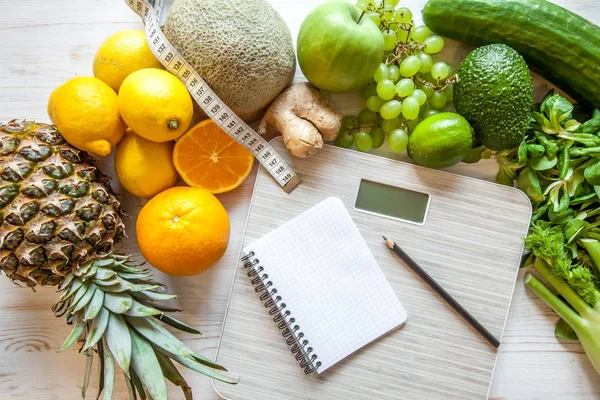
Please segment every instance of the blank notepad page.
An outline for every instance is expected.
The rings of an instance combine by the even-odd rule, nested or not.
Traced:
[[[321,373],[357,350],[405,322],[406,313],[352,220],[341,200],[334,197],[330,197],[245,248],[244,253],[254,252],[257,262],[254,268],[262,267],[261,276],[268,275],[262,282],[273,282],[269,290],[277,289],[273,297],[281,296],[278,304],[285,304],[284,311],[289,311],[294,321],[290,326],[299,325],[296,334],[303,333],[303,339],[309,342],[304,349],[312,348],[311,355],[316,353],[320,365],[316,372]]]

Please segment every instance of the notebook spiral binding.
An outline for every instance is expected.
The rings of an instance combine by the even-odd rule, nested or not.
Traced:
[[[304,369],[304,374],[310,374],[318,369],[321,365],[317,354],[313,353],[313,349],[310,345],[308,340],[304,338],[304,334],[292,315],[292,312],[287,307],[281,296],[277,295],[277,291],[272,281],[268,280],[268,275],[262,266],[254,267],[260,263],[259,259],[254,257],[255,253],[252,251],[241,259],[247,272],[247,276],[251,278],[251,282],[255,287],[255,292],[259,293],[264,292],[260,296],[260,300],[264,302],[264,307],[270,309],[269,314],[274,316],[273,320],[281,331],[283,336],[286,340],[287,345],[291,347],[291,351],[299,362],[300,367]]]

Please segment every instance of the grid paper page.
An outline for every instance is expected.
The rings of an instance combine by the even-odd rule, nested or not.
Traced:
[[[264,282],[271,281],[282,299],[279,304],[284,303],[294,319],[304,336],[302,340],[308,340],[307,350],[310,346],[322,364],[316,371],[320,373],[372,341],[404,323],[406,319],[406,313],[340,199],[330,197],[245,248],[244,253],[254,252],[259,261],[255,267],[262,266],[268,277]]]

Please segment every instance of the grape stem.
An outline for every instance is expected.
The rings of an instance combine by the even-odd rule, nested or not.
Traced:
[[[357,21],[355,22],[358,24],[359,24],[366,12],[364,11],[363,10]]]
[[[404,42],[398,41],[395,48],[393,52],[388,58],[386,61],[386,65],[394,64],[398,60],[403,57],[407,55],[414,55],[424,50],[426,46],[421,42],[409,41],[411,42]],[[409,27],[408,33],[410,36],[410,31],[412,28],[412,24],[410,29]],[[393,54],[393,58],[390,60],[389,58]]]
[[[453,84],[458,82],[458,75],[455,73],[449,77],[444,80],[438,80],[436,85],[433,85],[432,83],[425,80],[420,77],[416,76],[415,77],[420,83],[430,88],[438,91],[442,91],[446,89],[450,84]]]

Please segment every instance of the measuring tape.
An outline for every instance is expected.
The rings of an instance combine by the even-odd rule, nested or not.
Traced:
[[[301,182],[301,178],[295,173],[287,163],[273,148],[270,144],[242,120],[214,93],[203,79],[169,42],[160,29],[160,20],[163,10],[163,0],[124,0],[130,8],[142,17],[146,30],[146,37],[150,48],[159,61],[163,64],[168,71],[179,78],[184,84],[193,98],[207,115],[221,127],[225,132],[239,143],[251,151],[258,160],[276,180],[288,194]]]

